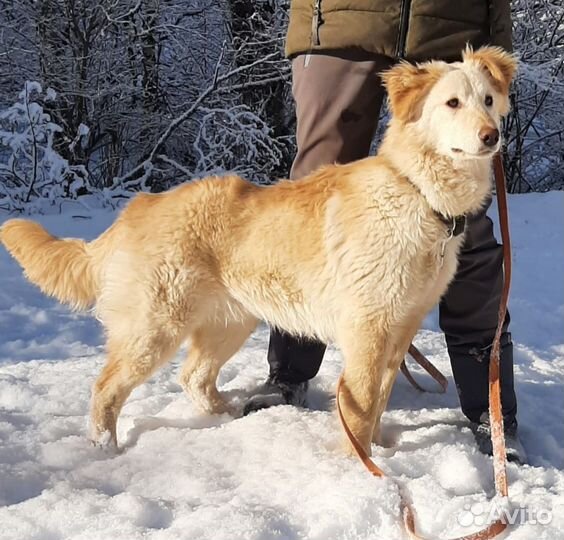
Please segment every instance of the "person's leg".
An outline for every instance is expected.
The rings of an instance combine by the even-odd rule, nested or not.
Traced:
[[[339,55],[328,54],[300,55],[292,61],[293,93],[296,105],[297,127],[297,152],[290,175],[291,180],[302,178],[320,166],[334,162],[345,163],[366,157],[376,128],[384,93],[379,73],[391,65],[390,59],[383,57],[361,57],[358,52]],[[325,344],[314,340],[294,337],[278,329],[271,329],[268,357],[270,375],[263,392],[251,398],[245,407],[245,413],[280,403],[304,404],[307,381],[317,375],[325,350]]]
[[[503,248],[497,242],[493,234],[493,224],[484,211],[468,219],[465,243],[460,255],[458,271],[440,305],[440,324],[445,334],[454,378],[462,411],[475,426],[487,423],[489,355],[498,320],[498,310],[503,282]],[[507,314],[501,343],[500,368],[502,407],[506,429],[510,435],[515,435],[517,406],[513,373],[513,348],[508,328],[510,320]],[[489,435],[478,441],[483,451],[490,454],[491,446],[487,446]],[[482,442],[488,447],[482,447]]]

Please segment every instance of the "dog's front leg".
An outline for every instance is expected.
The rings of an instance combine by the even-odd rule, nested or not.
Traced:
[[[409,347],[423,319],[424,311],[416,316],[412,316],[410,320],[403,325],[394,327],[390,333],[394,340],[390,344],[390,349],[385,368],[383,371],[381,387],[377,394],[376,417],[372,438],[372,443],[381,444],[380,431],[380,421],[388,403],[392,388],[401,364],[407,353]]]
[[[382,443],[380,429],[382,415],[386,409],[394,382],[397,376],[401,362],[405,356],[405,352],[401,353],[395,350],[395,353],[390,355],[382,376],[381,382],[381,386],[376,396],[376,405],[375,422],[373,427],[373,431],[371,439],[375,444],[381,445]]]
[[[382,383],[382,377],[388,362],[389,352],[389,342],[387,333],[380,320],[373,321],[350,325],[340,332],[339,345],[345,357],[345,366],[341,397],[341,404],[344,417],[350,429],[367,453],[371,453],[370,446],[375,423],[380,421],[376,418],[378,410],[378,396]],[[346,449],[349,453],[353,453],[353,448],[349,441],[345,440]]]

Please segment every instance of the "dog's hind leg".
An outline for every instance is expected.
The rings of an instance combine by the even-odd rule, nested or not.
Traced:
[[[180,339],[166,332],[155,337],[140,336],[136,340],[132,335],[126,340],[109,340],[108,345],[108,355],[107,362],[94,385],[91,406],[91,419],[90,424],[91,438],[96,445],[107,447],[117,447],[117,421],[121,408],[133,389],[141,384],[159,367],[171,358],[180,344]]]
[[[221,368],[240,348],[257,325],[257,319],[249,314],[245,314],[237,320],[229,320],[221,322],[211,321],[199,327],[191,336],[191,345],[188,357],[183,367],[180,377],[181,385],[199,409],[209,413],[218,414],[231,411],[221,396],[216,385],[216,380]]]
[[[370,445],[377,412],[377,397],[381,387],[382,377],[390,355],[390,339],[381,320],[373,320],[349,324],[339,330],[338,344],[345,358],[345,365],[341,399],[343,415],[349,427],[366,452],[370,455]],[[347,447],[352,454],[354,448],[346,441]]]

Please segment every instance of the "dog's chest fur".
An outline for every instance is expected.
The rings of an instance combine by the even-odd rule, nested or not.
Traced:
[[[390,324],[400,324],[405,317],[412,317],[413,311],[430,310],[445,292],[456,271],[458,253],[463,237],[450,238],[447,226],[439,220],[429,208],[421,194],[394,178],[383,182],[371,193],[364,193],[364,208],[360,211],[357,205],[355,216],[348,208],[346,199],[341,202],[342,213],[339,217],[338,201],[330,201],[327,208],[326,243],[328,254],[328,264],[335,279],[332,290],[340,295],[344,303],[351,306],[351,311],[359,311],[367,316],[374,316],[384,312]]]

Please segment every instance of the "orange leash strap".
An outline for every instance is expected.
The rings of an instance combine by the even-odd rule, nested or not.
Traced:
[[[493,454],[494,475],[496,494],[502,497],[508,497],[508,487],[506,471],[506,456],[499,376],[500,348],[500,340],[506,315],[511,276],[511,256],[505,178],[501,157],[498,153],[494,159],[494,168],[500,225],[503,246],[504,264],[504,281],[498,315],[498,323],[491,351],[489,370],[489,408]],[[344,381],[342,374],[338,382],[336,393],[336,407],[340,421],[347,436],[359,459],[373,476],[386,477],[385,473],[375,464],[351,431],[343,415],[340,400],[341,389]],[[426,540],[417,534],[415,528],[415,515],[411,505],[403,493],[402,486],[396,482],[398,486],[401,503],[401,512],[406,530],[411,540]],[[488,540],[498,535],[507,528],[507,524],[501,518],[494,521],[482,530],[451,540]],[[413,357],[441,386],[442,392],[446,390],[446,379],[425,357],[417,348],[411,345],[408,351]],[[414,379],[403,361],[401,370],[414,387],[422,391],[424,390]]]
[[[415,388],[419,391],[433,393],[445,393],[448,386],[448,382],[446,378],[413,344],[411,344],[409,348],[408,352],[418,364],[422,366],[433,379],[440,385],[440,389],[435,392],[432,392],[422,387],[415,379],[407,367],[405,360],[401,363],[400,369],[402,373],[411,384]]]
[[[504,497],[508,497],[508,490],[506,470],[506,456],[500,386],[500,340],[506,316],[511,279],[511,251],[505,174],[501,155],[497,153],[494,159],[494,171],[500,228],[503,247],[503,257],[504,279],[498,314],[498,322],[491,352],[489,368],[489,409],[494,462],[494,473],[496,490],[498,494]]]

